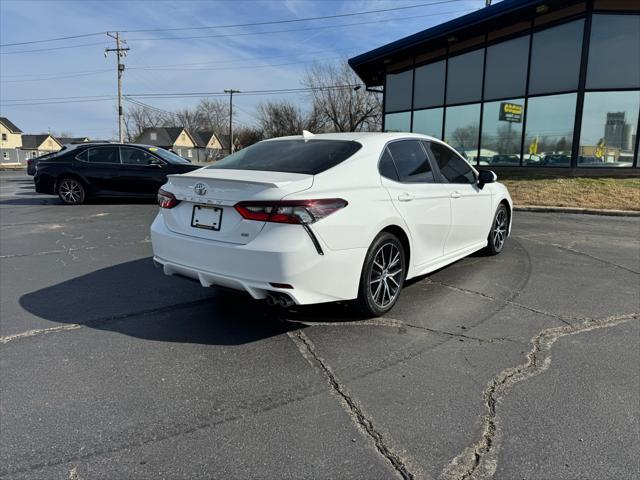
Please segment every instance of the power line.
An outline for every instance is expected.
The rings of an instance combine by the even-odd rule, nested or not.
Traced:
[[[106,95],[93,95],[89,96],[79,96],[17,99],[7,99],[3,102],[11,102],[11,104],[2,103],[2,106],[17,106],[35,104],[64,103],[78,103],[88,101],[95,101],[112,100],[118,97]],[[256,90],[244,90],[240,93],[234,95],[251,96],[292,93],[306,93],[319,90],[348,89],[355,88],[363,85],[359,84],[347,84],[343,85],[333,85],[321,87],[297,87],[282,89]],[[158,99],[173,98],[195,98],[218,97],[228,97],[226,92],[188,92],[154,93],[124,94],[123,98],[133,99],[144,98],[154,98]]]
[[[310,17],[295,19],[269,21],[238,24],[228,24],[207,26],[193,27],[166,28],[146,29],[118,30],[122,33],[156,32],[169,31],[179,31],[242,27],[281,24],[348,17],[402,10],[413,9],[433,5],[457,2],[463,0],[441,0],[439,1],[384,9],[380,9],[361,12],[354,12],[324,16]],[[5,47],[49,42],[103,35],[108,31],[102,31],[77,35],[19,42],[4,44],[0,44],[0,47]]]
[[[240,24],[229,24],[213,26],[188,27],[172,28],[145,29],[125,30],[120,30],[124,33],[156,32],[171,31],[202,30],[209,29],[242,27],[292,23],[319,20],[340,18],[365,15],[375,13],[383,13],[393,11],[406,10],[435,5],[458,2],[463,0],[441,0],[434,2],[424,3],[405,6],[359,12],[354,12],[324,16],[312,17],[297,19],[282,20],[274,21],[256,22]]]
[[[61,104],[84,103],[96,102],[105,101],[112,101],[117,97],[110,97],[112,98],[91,99],[64,101],[39,102],[29,103],[2,104],[0,104],[0,107],[5,108],[13,107],[34,106]]]
[[[104,42],[95,42],[93,43],[87,43],[75,45],[57,47],[38,49],[25,50],[9,52],[0,52],[0,55],[6,55],[26,53],[40,52],[57,50],[77,48],[100,45],[104,45]]]
[[[5,47],[32,44],[42,43],[55,41],[59,41],[72,39],[83,38],[94,36],[103,35],[108,32],[104,31],[102,32],[96,32],[84,34],[46,39],[39,40],[35,40],[23,42],[19,42],[3,44],[0,44],[0,47]]]
[[[71,74],[67,75],[53,76],[41,78],[26,79],[14,80],[0,80],[0,83],[17,83],[32,82],[47,81],[61,79],[81,77],[94,75],[101,74],[107,72],[111,72],[112,70],[108,70],[100,70]]]
[[[213,38],[223,38],[272,34],[314,31],[319,30],[331,29],[391,22],[395,21],[410,20],[425,17],[431,17],[456,13],[466,13],[478,10],[476,9],[467,9],[463,10],[451,11],[420,15],[416,15],[409,17],[400,17],[377,20],[331,25],[293,29],[277,30],[258,32],[249,32],[225,34],[205,35],[174,37],[159,37],[137,38],[130,38],[129,42],[142,41],[160,41]],[[62,49],[83,47],[99,45],[103,43],[86,43],[72,46],[55,47],[40,49],[25,50],[10,52],[0,52],[0,55],[5,55],[51,51]],[[460,0],[447,0],[450,1],[462,1]]]

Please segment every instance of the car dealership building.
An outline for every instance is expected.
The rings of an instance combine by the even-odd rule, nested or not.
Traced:
[[[499,3],[391,43],[350,59],[349,63],[369,89],[383,90],[384,103],[383,130],[420,132],[443,139],[453,146],[473,164],[514,169],[561,168],[568,174],[638,174],[638,126],[640,114],[640,0],[505,0]]]

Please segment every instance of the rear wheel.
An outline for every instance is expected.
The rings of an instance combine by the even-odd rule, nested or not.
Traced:
[[[509,226],[509,216],[507,208],[504,204],[500,204],[495,214],[491,229],[488,238],[487,252],[491,255],[497,255],[502,251],[507,237]]]
[[[57,189],[57,193],[60,199],[65,203],[71,205],[76,205],[84,202],[86,194],[84,186],[80,181],[74,178],[63,178],[58,184]]]
[[[405,254],[403,246],[396,236],[387,232],[382,232],[375,239],[368,251],[361,276],[357,304],[361,313],[367,316],[379,316],[388,312],[395,304],[400,294],[406,274],[405,259]]]

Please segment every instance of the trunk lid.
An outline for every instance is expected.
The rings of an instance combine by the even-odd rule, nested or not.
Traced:
[[[233,206],[240,201],[253,200],[279,200],[292,193],[302,191],[311,187],[313,183],[313,175],[293,173],[241,170],[210,169],[206,168],[179,175],[169,175],[167,183],[162,188],[171,193],[181,202],[172,209],[161,209],[167,226],[173,232],[205,239],[238,244],[247,244],[257,236],[264,226],[264,222],[243,219]]]

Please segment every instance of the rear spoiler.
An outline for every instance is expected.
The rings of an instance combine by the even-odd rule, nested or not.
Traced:
[[[314,176],[310,174],[302,174],[279,172],[269,172],[259,171],[262,173],[273,173],[273,176],[280,175],[285,175],[291,177],[286,179],[275,179],[271,180],[267,179],[254,179],[240,178],[240,176],[246,176],[249,171],[245,170],[217,170],[214,175],[210,169],[207,175],[197,174],[194,172],[202,172],[202,169],[192,172],[181,174],[175,174],[167,175],[168,180],[175,178],[186,178],[194,180],[192,181],[220,180],[239,183],[260,185],[275,188],[280,188],[294,182]]]

